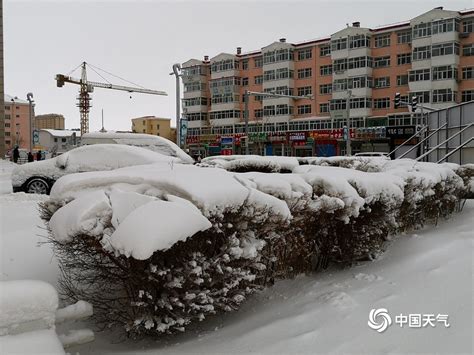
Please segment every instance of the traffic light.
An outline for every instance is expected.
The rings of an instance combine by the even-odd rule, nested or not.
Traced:
[[[411,102],[412,112],[415,112],[417,108],[418,102],[418,98],[417,96],[413,96]]]
[[[394,102],[394,108],[396,109],[400,107],[401,101],[401,97],[400,93],[396,93],[395,95]]]

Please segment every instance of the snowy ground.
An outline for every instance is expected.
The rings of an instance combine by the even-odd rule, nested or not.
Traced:
[[[435,227],[401,237],[394,241],[386,254],[375,262],[361,264],[351,269],[330,271],[281,282],[249,300],[239,312],[217,317],[201,325],[199,334],[192,332],[157,342],[122,342],[110,333],[98,333],[96,342],[71,348],[70,352],[83,354],[130,353],[160,354],[175,353],[267,353],[450,353],[473,353],[473,299],[474,201],[469,201],[461,213]],[[37,211],[37,204],[44,197],[24,194],[11,194],[9,178],[10,164],[0,160],[1,265],[1,280],[26,279],[37,279],[56,284],[58,270],[48,246],[38,247],[39,235],[45,235]],[[392,318],[399,314],[448,314],[451,326],[447,328],[438,323],[435,328],[429,327],[415,329],[393,323],[384,333],[378,333],[367,326],[369,311],[373,308],[387,308]]]

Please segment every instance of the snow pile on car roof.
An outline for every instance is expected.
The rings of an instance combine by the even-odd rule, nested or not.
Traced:
[[[132,133],[111,132],[93,132],[85,133],[82,137],[82,144],[89,144],[99,143],[100,139],[107,140],[109,139],[118,144],[122,144],[140,147],[166,155],[176,157],[182,160],[183,162],[193,164],[194,160],[174,143],[171,141],[165,138],[148,134]]]
[[[243,155],[231,155],[229,156],[213,156],[202,159],[201,166],[206,166],[222,168],[229,171],[242,172],[256,171],[265,172],[290,172],[300,164],[297,159],[293,157],[273,156]]]

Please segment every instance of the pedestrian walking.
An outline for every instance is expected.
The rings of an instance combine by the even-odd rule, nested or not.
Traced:
[[[37,150],[39,151],[36,153],[36,160],[38,161],[42,160],[42,154],[41,150]]]
[[[18,145],[17,147],[16,145],[13,151],[13,159],[14,163],[18,163],[18,160],[20,156]]]
[[[34,161],[34,157],[31,151],[29,152],[28,153],[28,162],[32,162]]]

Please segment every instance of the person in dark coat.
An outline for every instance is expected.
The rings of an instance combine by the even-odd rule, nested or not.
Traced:
[[[34,157],[31,151],[30,153],[29,151],[28,156],[28,162],[32,162],[34,161]]]
[[[38,161],[42,160],[42,154],[41,150],[38,150],[36,154],[36,160]]]
[[[13,159],[14,163],[18,163],[18,158],[19,160],[20,155],[19,151],[18,146],[15,146],[14,150],[13,151]]]

